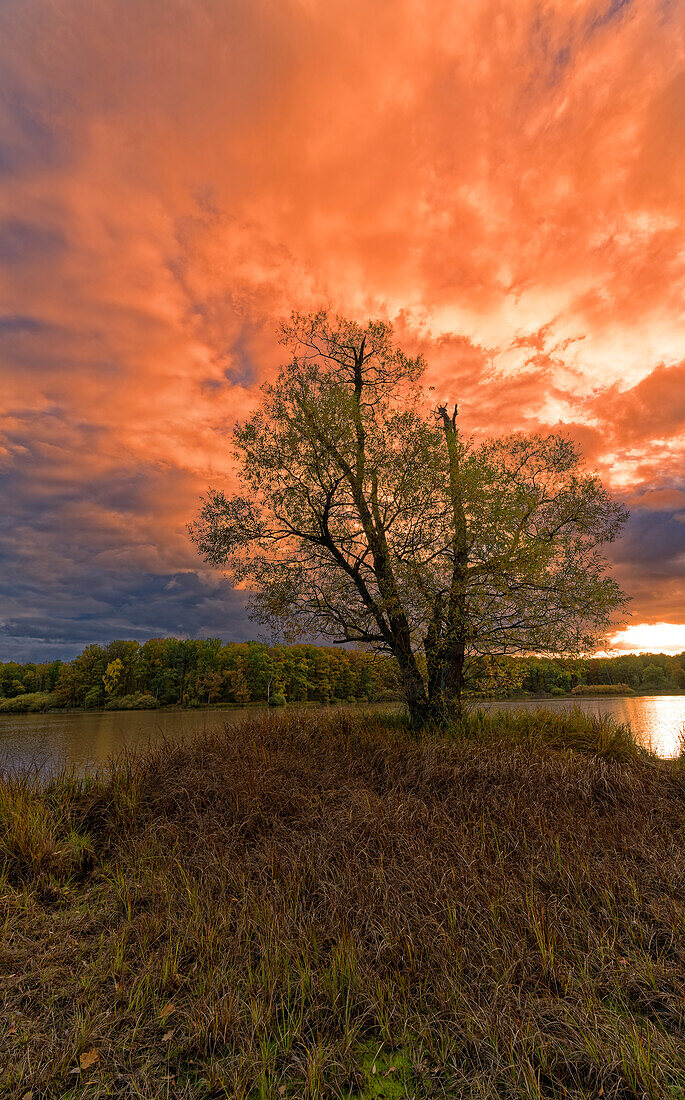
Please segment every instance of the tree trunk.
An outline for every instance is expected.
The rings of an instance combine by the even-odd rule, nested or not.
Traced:
[[[460,720],[463,714],[462,696],[464,653],[463,645],[441,645],[434,651],[427,646],[428,682],[427,721],[442,726]]]
[[[441,689],[431,701],[434,710],[442,722],[460,720],[463,715],[462,693],[463,683],[463,672],[465,656],[465,647],[462,638],[457,638],[448,646],[448,653],[442,670]]]
[[[468,568],[468,535],[463,501],[460,468],[460,444],[456,426],[457,406],[450,417],[445,407],[438,409],[442,422],[448,456],[450,499],[453,525],[451,544],[452,568],[445,609],[442,595],[437,595],[425,642],[428,677],[428,700],[431,720],[441,724],[460,719],[463,713],[462,699],[467,633],[467,612],[466,599]]]
[[[456,599],[453,590],[450,595],[448,616],[445,617],[442,597],[438,595],[434,603],[432,616],[424,642],[427,666],[427,692],[431,720],[442,724],[461,715],[461,698],[465,654],[464,633],[459,627],[464,613],[458,594],[464,589],[460,584]]]
[[[399,667],[403,692],[409,712],[411,726],[415,731],[423,728],[429,720],[428,709],[428,702],[424,682],[411,649],[395,649],[394,655]]]

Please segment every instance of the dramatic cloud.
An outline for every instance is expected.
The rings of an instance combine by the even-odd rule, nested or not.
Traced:
[[[467,428],[492,432],[565,428],[580,443],[588,461],[635,510],[627,537],[613,553],[617,572],[633,596],[633,623],[685,623],[683,552],[685,391],[682,242],[685,112],[682,6],[672,0],[474,0],[470,2],[272,0],[6,0],[0,9],[0,474],[3,478],[1,627],[11,652],[65,651],[66,643],[163,633],[250,636],[241,597],[204,571],[184,533],[202,488],[231,479],[226,433],[280,361],[275,326],[291,310],[326,304],[361,317],[379,313],[394,319],[403,339],[426,352],[436,393],[459,400]]]

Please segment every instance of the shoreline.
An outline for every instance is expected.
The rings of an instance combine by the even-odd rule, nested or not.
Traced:
[[[198,705],[171,704],[156,706],[116,707],[89,708],[81,707],[55,707],[32,711],[17,709],[0,710],[0,717],[24,714],[78,714],[99,715],[142,711],[160,713],[196,712],[207,711],[263,711],[275,712],[287,710],[308,710],[325,712],[342,708],[359,709],[403,706],[403,700],[399,699],[370,700],[336,700],[326,703],[315,701],[294,701],[283,704],[270,704],[265,701],[256,701],[241,705],[230,703],[211,703]],[[492,695],[466,696],[464,702],[470,709],[476,709],[479,703],[505,702],[510,703],[553,703],[557,701],[579,702],[583,700],[636,699],[674,697],[685,697],[685,689],[675,689],[668,691],[601,692],[595,694],[585,693],[575,695],[571,692],[563,694]]]

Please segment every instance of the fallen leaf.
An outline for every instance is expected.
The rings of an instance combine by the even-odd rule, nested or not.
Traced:
[[[99,1059],[99,1051],[95,1048],[81,1054],[79,1061],[80,1067],[83,1070],[87,1069],[94,1065]]]
[[[377,1068],[375,1062],[374,1063],[372,1069],[372,1075],[375,1075],[377,1071]]]
[[[16,1034],[17,1030],[16,1025],[13,1024],[8,1030],[6,1034],[9,1036]]]
[[[34,1095],[32,1091],[28,1091],[22,1096],[21,1100],[33,1100],[33,1095]]]
[[[285,1084],[281,1086],[280,1086],[278,1091],[280,1096],[282,1096],[286,1094],[286,1086]]]
[[[395,1072],[397,1067],[393,1066],[390,1066],[387,1070],[384,1075],[384,1077],[386,1077],[393,1072]]]
[[[162,1042],[167,1042],[172,1038],[174,1033],[173,1029],[168,1031],[164,1034],[162,1038]]]
[[[169,1002],[160,1010],[159,1014],[160,1018],[164,1019],[170,1015],[175,1011],[175,1005],[173,1002]]]

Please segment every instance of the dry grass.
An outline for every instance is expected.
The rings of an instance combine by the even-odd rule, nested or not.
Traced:
[[[476,715],[455,735],[411,740],[399,720],[309,714],[271,716],[183,745],[164,744],[143,758],[124,757],[98,779],[5,779],[0,785],[0,852],[3,935],[0,962],[0,1095],[23,1097],[329,1097],[597,1098],[628,1100],[685,1097],[685,776],[682,763],[659,763],[634,747],[626,732],[587,716]]]

